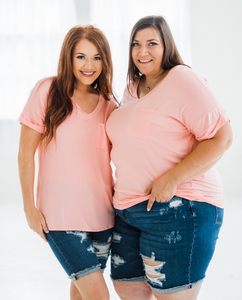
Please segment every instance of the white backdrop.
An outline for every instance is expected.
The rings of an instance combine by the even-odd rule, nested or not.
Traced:
[[[29,94],[35,83],[41,78],[55,74],[62,41],[66,33],[72,26],[76,25],[76,19],[75,0],[70,0],[0,0],[0,119],[17,119],[21,112]]]

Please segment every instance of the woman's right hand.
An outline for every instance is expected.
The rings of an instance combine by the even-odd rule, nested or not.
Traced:
[[[25,213],[28,224],[31,229],[38,234],[39,234],[42,239],[46,242],[47,242],[47,240],[45,236],[43,231],[47,232],[48,234],[49,230],[45,219],[42,213],[34,207],[28,210],[25,210]]]

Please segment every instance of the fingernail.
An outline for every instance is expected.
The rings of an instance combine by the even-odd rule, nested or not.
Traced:
[[[147,211],[150,211],[151,208],[149,207],[147,207]]]

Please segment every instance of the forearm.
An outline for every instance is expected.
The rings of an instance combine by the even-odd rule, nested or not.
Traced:
[[[189,155],[166,174],[170,176],[176,183],[178,185],[188,182],[193,179],[203,174],[213,167],[219,160],[230,145],[230,143],[215,139],[210,139],[201,142]]]
[[[30,210],[35,207],[34,196],[34,181],[35,167],[34,156],[32,155],[27,154],[20,151],[18,157],[19,171],[19,175],[22,192],[23,202],[25,212],[28,210]]]

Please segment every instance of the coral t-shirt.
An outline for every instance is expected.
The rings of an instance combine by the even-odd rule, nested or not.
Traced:
[[[230,119],[212,91],[208,83],[191,69],[182,65],[172,68],[166,77],[151,91],[140,99],[137,96],[138,82],[131,84],[129,90],[125,89],[121,106],[110,115],[106,125],[107,133],[112,144],[111,158],[116,168],[116,178],[115,191],[113,199],[114,207],[118,209],[124,209],[146,200],[149,196],[143,196],[146,189],[155,179],[166,173],[187,156],[201,141],[212,138],[221,127]],[[195,200],[209,203],[219,207],[224,207],[224,196],[220,178],[214,166],[204,174],[188,182],[178,186],[175,195],[191,200]]]
[[[46,149],[41,142],[38,147],[39,163],[38,184],[37,188],[36,203],[37,208],[42,212],[45,217],[50,230],[65,230],[98,231],[105,230],[114,226],[114,210],[112,206],[112,189],[113,185],[112,172],[110,164],[110,143],[105,131],[105,124],[107,119],[110,114],[116,107],[114,99],[107,101],[100,95],[98,103],[94,111],[89,114],[85,112],[73,101],[73,112],[57,129],[55,138],[50,141]],[[47,78],[38,82],[32,91],[29,98],[19,119],[20,123],[24,124],[40,133],[44,133],[45,129],[44,121],[47,103],[48,92],[53,78]]]

